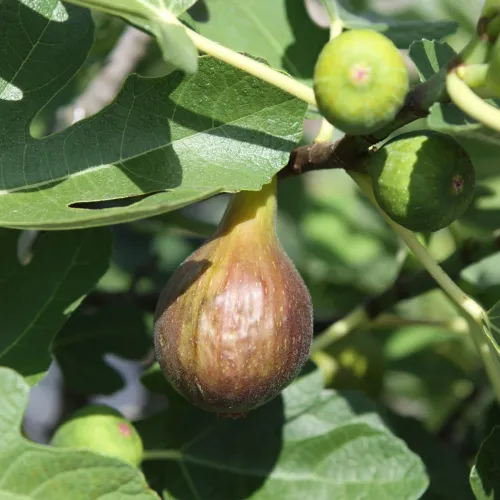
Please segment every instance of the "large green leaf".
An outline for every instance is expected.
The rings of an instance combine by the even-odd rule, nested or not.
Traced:
[[[311,80],[317,56],[328,39],[328,31],[320,28],[308,17],[303,0],[247,0],[243,1],[225,0],[209,0],[205,2],[208,13],[198,11],[196,4],[192,13],[197,23],[197,28],[201,34],[233,49],[266,59],[271,66],[288,72],[293,76],[303,80]]]
[[[33,259],[23,267],[16,259],[16,249],[19,232],[0,228],[0,319],[0,364],[14,368],[25,377],[29,383],[35,383],[43,376],[51,361],[49,347],[54,337],[88,290],[94,286],[107,269],[111,250],[111,237],[109,231],[105,229],[51,233],[44,233],[35,244]]]
[[[15,227],[51,228],[102,225],[136,219],[175,209],[224,191],[257,190],[286,164],[290,151],[301,137],[306,104],[247,74],[210,57],[200,59],[199,72],[189,78],[178,71],[162,78],[129,77],[115,102],[96,115],[80,122],[60,133],[41,139],[33,139],[28,132],[29,122],[46,102],[65,84],[83,61],[92,36],[90,19],[85,11],[69,6],[66,21],[58,8],[44,17],[13,0],[5,0],[0,5],[0,33],[6,33],[8,43],[0,44],[2,65],[0,73],[11,88],[17,88],[23,99],[0,100],[0,225]],[[101,205],[85,202],[130,198],[126,203]]]
[[[481,447],[475,464],[471,471],[470,480],[472,488],[477,500],[494,500],[500,496],[500,476],[498,472],[500,465],[500,427],[495,427],[489,437],[483,443]]]
[[[85,394],[110,394],[122,388],[123,384],[121,376],[110,366],[104,361],[104,356],[111,353],[128,359],[139,360],[147,355],[152,346],[152,341],[148,334],[142,313],[134,305],[123,301],[122,303],[102,307],[97,309],[79,310],[70,318],[53,342],[52,350],[64,375],[65,383],[74,391]]]
[[[22,378],[12,370],[1,367],[0,372],[0,427],[2,435],[0,442],[0,499],[22,500],[58,500],[62,499],[83,500],[93,499],[120,500],[153,500],[158,498],[148,487],[141,473],[133,467],[119,460],[102,456],[86,451],[78,451],[52,448],[32,443],[21,436],[20,429],[24,411],[28,401],[29,388]]]
[[[137,426],[145,441],[146,448],[167,448],[169,460],[144,464],[144,471],[151,485],[169,499],[191,499],[250,498],[259,500],[285,498],[290,500],[309,498],[319,500],[364,498],[390,500],[418,499],[427,487],[427,480],[421,460],[408,450],[404,443],[390,433],[367,400],[353,395],[343,395],[327,390],[321,390],[321,377],[316,371],[299,378],[277,398],[239,420],[220,420],[215,416],[198,410],[171,394],[170,409],[141,422]]]

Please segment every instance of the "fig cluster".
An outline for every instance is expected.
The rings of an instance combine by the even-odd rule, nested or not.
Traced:
[[[310,295],[302,279],[281,246],[275,230],[276,204],[276,180],[257,192],[241,192],[234,195],[214,236],[185,260],[166,285],[160,296],[155,315],[154,338],[156,356],[168,381],[184,398],[202,409],[224,415],[243,414],[275,397],[294,378],[308,358],[312,337],[312,307]]]
[[[313,81],[316,99],[320,113],[333,125],[348,134],[354,135],[371,133],[392,121],[402,106],[409,87],[408,72],[402,56],[392,41],[380,33],[367,29],[349,30],[329,41],[322,50],[316,62]]]
[[[402,226],[413,231],[426,232],[434,232],[447,226],[462,215],[471,203],[474,194],[475,182],[475,171],[468,153],[454,138],[448,135],[431,131],[419,131],[399,135],[377,150],[368,154],[364,161],[364,165],[371,177],[375,196],[381,208],[388,214],[390,218]]]

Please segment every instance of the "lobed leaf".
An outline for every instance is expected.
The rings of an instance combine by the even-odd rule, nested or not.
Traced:
[[[170,396],[170,409],[137,424],[147,447],[170,449],[170,460],[144,464],[144,470],[151,484],[167,498],[197,499],[202,498],[302,499],[361,498],[399,500],[420,498],[427,486],[427,479],[421,460],[406,448],[405,444],[389,432],[375,412],[373,405],[363,398],[355,395],[343,395],[327,390],[322,390],[317,372],[307,372],[284,391],[281,396],[239,420],[218,420],[216,416],[195,409],[165,388]]]
[[[84,296],[97,282],[107,269],[111,252],[111,236],[108,230],[100,229],[42,234],[35,245],[33,257],[27,265],[22,266],[16,258],[16,250],[19,231],[0,229],[0,327],[0,364],[14,369],[24,376],[30,384],[36,383],[43,377],[51,362],[49,350],[52,340]]]
[[[135,468],[117,459],[105,457],[88,451],[79,451],[47,447],[32,443],[21,436],[20,429],[24,411],[28,403],[29,387],[20,376],[8,368],[0,367],[0,399],[2,410],[0,414],[0,498],[5,499],[15,499],[33,500],[70,498],[74,500],[102,499],[111,500],[127,500],[131,498],[138,500],[151,500],[159,498],[147,485],[142,474]]]
[[[49,137],[34,139],[28,132],[29,122],[77,70],[83,61],[92,41],[92,25],[88,12],[69,5],[64,19],[58,6],[43,16],[14,0],[0,2],[0,33],[5,33],[9,43],[1,44],[5,80],[11,88],[17,88],[23,97],[18,100],[7,100],[5,90],[0,96],[0,225],[14,227],[47,228],[76,228],[128,221],[176,209],[218,193],[261,189],[286,163],[290,152],[301,137],[306,104],[275,88],[243,72],[210,57],[201,58],[198,72],[190,77],[178,71],[161,78],[130,77],[115,101],[101,112]],[[56,6],[55,0],[44,0]]]

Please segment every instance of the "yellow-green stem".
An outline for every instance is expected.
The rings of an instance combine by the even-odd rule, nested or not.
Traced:
[[[414,233],[402,227],[390,219],[380,207],[376,201],[372,188],[371,181],[368,175],[350,170],[349,174],[372,203],[386,220],[399,235],[429,273],[436,281],[447,295],[463,310],[470,325],[470,333],[478,349],[498,400],[500,403],[500,361],[498,355],[493,348],[491,342],[483,332],[483,326],[489,328],[487,314],[479,304],[463,292],[444,271],[421,244]]]
[[[164,22],[181,25],[185,28],[186,32],[198,50],[199,50],[246,72],[291,94],[317,108],[316,101],[313,89],[291,77],[251,58],[232,50],[205,37],[186,27],[179,22],[176,17],[167,11],[160,11],[158,14]]]
[[[369,318],[363,306],[359,306],[346,316],[333,324],[313,341],[312,348],[312,353],[325,349],[327,346],[368,322]]]
[[[468,86],[457,74],[454,70],[447,75],[446,82],[446,88],[451,100],[465,113],[490,128],[500,132],[500,109],[496,108],[485,101],[471,89]]]

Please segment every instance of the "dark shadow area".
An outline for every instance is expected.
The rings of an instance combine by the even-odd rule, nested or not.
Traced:
[[[294,43],[288,46],[285,51],[282,58],[282,64],[285,70],[293,76],[303,79],[310,79],[313,75],[317,57],[329,38],[328,30],[319,28],[311,19],[306,9],[303,1],[291,0],[286,0],[286,9],[287,17],[295,38]]]
[[[143,470],[151,487],[161,495],[167,494],[179,500],[191,500],[195,498],[206,500],[218,500],[222,499],[241,500],[248,498],[261,487],[271,473],[279,457],[283,443],[282,431],[284,423],[284,403],[281,395],[265,405],[249,413],[246,417],[234,420],[220,419],[214,414],[202,411],[188,404],[171,389],[167,388],[170,410],[156,415],[149,420],[138,423],[138,428],[143,438],[146,449],[165,449],[180,450],[179,459],[153,462],[146,461],[143,465]]]
[[[188,10],[188,14],[192,17],[195,22],[208,22],[210,18],[209,11],[205,0],[199,0]]]
[[[101,201],[77,202],[68,205],[69,207],[74,208],[90,210],[97,210],[109,208],[127,207],[135,204],[147,198],[156,194],[164,192],[163,189],[159,191],[155,191],[140,195],[131,196],[120,198]]]

